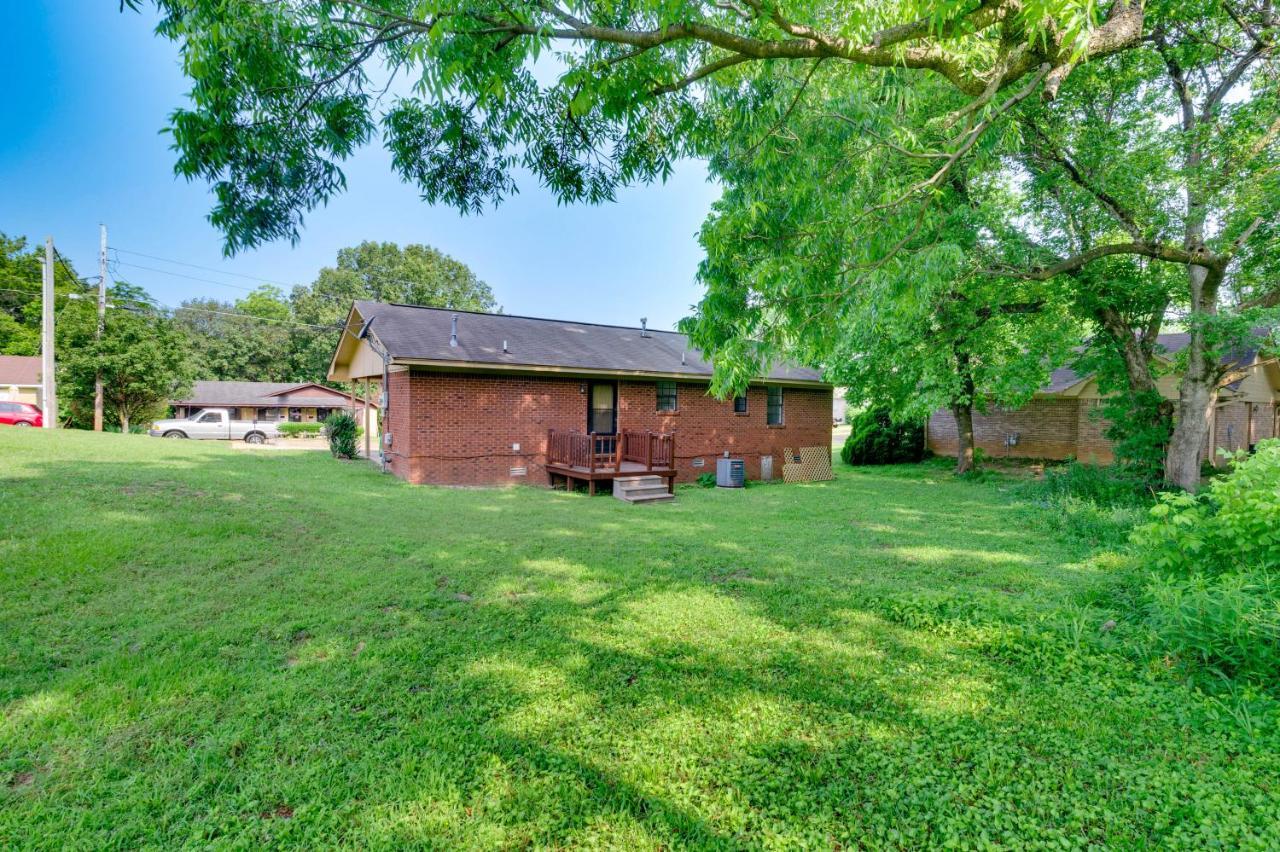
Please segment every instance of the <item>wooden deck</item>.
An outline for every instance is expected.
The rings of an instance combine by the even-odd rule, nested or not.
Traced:
[[[614,435],[548,430],[546,468],[552,487],[562,484],[569,489],[577,483],[585,484],[590,494],[596,494],[598,482],[631,476],[658,476],[665,479],[669,493],[674,493],[675,465],[674,436],[669,434],[623,430]]]

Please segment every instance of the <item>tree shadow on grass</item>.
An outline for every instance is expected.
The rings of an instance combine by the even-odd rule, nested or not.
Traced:
[[[1022,790],[1065,772],[1088,776],[1071,790],[1099,796],[1098,773],[1075,757],[1124,734],[1087,726],[1088,710],[1041,706],[1036,673],[993,656],[962,628],[1015,619],[1089,584],[1090,576],[1006,529],[1003,500],[965,486],[962,516],[955,492],[914,481],[682,494],[675,504],[646,508],[534,490],[482,491],[416,488],[328,458],[169,453],[156,461],[141,451],[134,461],[33,461],[5,487],[35,510],[17,521],[7,554],[50,567],[7,576],[1,628],[21,639],[5,661],[0,749],[6,769],[43,773],[21,793],[15,826],[42,824],[56,836],[141,843],[235,838],[241,842],[464,845],[572,844],[736,846],[768,835],[797,846],[859,836],[888,842],[898,799],[912,804],[919,840],[939,839],[947,818],[1035,799],[1031,827],[1047,827],[1051,805]],[[936,604],[927,630],[894,616],[920,598]],[[1157,730],[1174,727],[1166,715],[1143,722],[1141,695],[1121,719]],[[1108,702],[1071,674],[1056,695]],[[995,585],[1013,576],[1037,599],[1025,604]],[[1141,769],[1151,756],[1137,748],[1124,759]],[[960,609],[958,589],[980,598]],[[69,484],[50,497],[45,481]],[[1110,817],[1126,828],[1141,818]]]

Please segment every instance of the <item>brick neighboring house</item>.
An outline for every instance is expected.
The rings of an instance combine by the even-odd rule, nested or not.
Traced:
[[[236,419],[266,421],[321,422],[334,410],[365,410],[365,427],[377,431],[377,402],[371,399],[367,406],[363,400],[350,394],[314,383],[289,383],[222,381],[195,381],[191,392],[183,398],[169,401],[175,417],[186,417],[204,408],[229,408]]]
[[[455,485],[546,484],[561,465],[562,441],[585,445],[591,432],[597,436],[592,451],[606,467],[612,458],[651,456],[650,469],[660,468],[669,479],[685,482],[715,470],[716,458],[726,452],[745,461],[747,477],[760,478],[762,458],[772,458],[774,475],[780,476],[784,447],[830,446],[832,389],[816,371],[787,364],[776,365],[740,398],[721,401],[707,395],[712,369],[681,333],[360,301],[354,304],[329,371],[332,380],[387,382],[383,454],[392,473],[411,482]],[[675,458],[664,460],[668,438]]]
[[[1102,434],[1107,423],[1098,416],[1102,398],[1093,375],[1079,375],[1069,368],[1059,368],[1028,404],[1016,410],[998,410],[974,415],[974,445],[990,455],[1047,459],[1075,458],[1092,463],[1109,463],[1114,460],[1112,445]],[[1229,368],[1220,386],[1218,403],[1212,416],[1209,434],[1202,449],[1202,459],[1222,464],[1217,448],[1232,450],[1249,448],[1261,440],[1280,435],[1280,367],[1274,358],[1262,356],[1255,348],[1227,355],[1222,363]],[[957,452],[957,427],[952,413],[939,409],[927,422],[926,446],[935,453],[953,455]],[[1189,334],[1163,334],[1158,339],[1163,352],[1156,356],[1166,367],[1189,340]],[[1168,371],[1156,383],[1164,398],[1177,401],[1180,376]]]

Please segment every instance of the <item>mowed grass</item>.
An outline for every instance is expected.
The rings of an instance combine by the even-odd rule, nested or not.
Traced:
[[[143,846],[773,848],[969,846],[1272,847],[1280,845],[1280,762],[1272,735],[1240,722],[1223,702],[1189,689],[1168,666],[1146,656],[1117,565],[1036,531],[1033,512],[998,484],[955,482],[940,468],[838,469],[836,482],[727,491],[683,488],[674,504],[644,507],[536,489],[458,490],[407,486],[363,463],[342,463],[320,453],[237,452],[218,444],[3,429],[0,448],[0,847],[138,848]]]

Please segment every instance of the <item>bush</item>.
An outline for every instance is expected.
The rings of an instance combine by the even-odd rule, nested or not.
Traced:
[[[841,450],[840,456],[846,464],[856,465],[889,464],[918,462],[922,460],[924,451],[924,429],[921,423],[894,423],[889,408],[881,406],[871,408],[855,416],[851,421],[852,430]]]
[[[1212,479],[1200,494],[1165,493],[1150,511],[1150,521],[1135,530],[1132,539],[1145,563],[1160,572],[1148,587],[1149,618],[1156,634],[1171,654],[1214,673],[1274,683],[1280,674],[1280,549],[1280,440],[1263,441],[1254,455],[1236,454],[1230,474]]]
[[[1280,591],[1274,579],[1265,574],[1249,572],[1211,577],[1198,575],[1187,578],[1156,578],[1148,588],[1151,626],[1167,651],[1183,661],[1196,664],[1215,674],[1274,683],[1280,671]]]
[[[1093,503],[1103,507],[1134,506],[1150,504],[1153,495],[1145,478],[1128,466],[1120,465],[1103,466],[1083,464],[1073,460],[1060,467],[1046,469],[1042,483],[1042,490],[1048,498],[1062,498],[1069,497]]]
[[[333,456],[338,458],[353,459],[357,457],[357,438],[359,430],[355,419],[348,412],[335,412],[326,419],[325,425],[331,452]]]
[[[1146,509],[1154,499],[1144,480],[1126,465],[1098,466],[1071,461],[1059,467],[1047,469],[1042,479],[1030,482],[1020,488],[1021,493],[1042,510],[1033,521],[1059,535],[1092,548],[1105,547],[1120,549],[1127,543],[1134,528],[1146,518]]]
[[[1254,456],[1238,453],[1234,458],[1231,473],[1211,479],[1198,494],[1170,493],[1161,495],[1160,500],[1151,510],[1151,521],[1135,531],[1134,541],[1147,553],[1151,566],[1168,573],[1187,575],[1201,572],[1218,574],[1247,570],[1280,571],[1280,451],[1280,440],[1272,439],[1260,443]]]
[[[319,435],[324,424],[316,422],[285,422],[278,424],[277,428],[281,435],[285,437],[295,438],[305,435]]]

